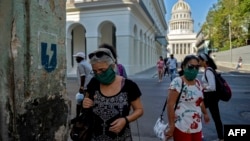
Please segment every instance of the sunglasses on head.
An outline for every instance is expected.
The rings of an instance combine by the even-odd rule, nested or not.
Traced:
[[[196,65],[188,64],[187,68],[190,69],[197,69],[198,70],[200,66],[198,65]]]
[[[111,57],[109,58],[114,59],[106,52],[102,51],[98,51],[98,52],[91,53],[88,55],[89,59],[90,59],[95,56],[98,58],[100,58],[105,55]]]

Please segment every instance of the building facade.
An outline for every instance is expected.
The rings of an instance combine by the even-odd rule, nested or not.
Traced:
[[[183,60],[186,55],[191,54],[196,54],[197,50],[195,45],[196,43],[196,33],[194,33],[194,21],[191,16],[191,9],[188,3],[187,3],[183,0],[178,0],[178,1],[172,8],[171,14],[171,18],[169,22],[169,31],[167,35],[169,43],[167,50],[171,53],[169,54],[174,54],[174,55],[178,61],[179,61]]]
[[[197,54],[205,53],[208,54],[208,51],[211,50],[210,45],[210,40],[207,39],[207,37],[205,37],[201,29],[197,34],[196,39],[197,39],[196,42]]]
[[[156,62],[160,55],[164,55],[166,51],[167,42],[165,37],[168,29],[165,19],[166,9],[163,0],[89,0],[67,0],[66,7],[67,14],[66,21],[66,45],[67,57],[66,55],[67,63],[67,72],[68,76],[74,76],[76,73],[76,63],[72,55],[78,51],[82,51],[86,53],[86,55],[97,49],[100,44],[107,43],[115,47],[118,57],[118,62],[124,65],[129,76],[130,75],[142,71],[153,66]]]

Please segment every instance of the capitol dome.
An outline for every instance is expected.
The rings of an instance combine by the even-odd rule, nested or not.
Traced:
[[[191,16],[191,9],[188,3],[187,3],[183,0],[178,0],[178,1],[172,8],[171,19],[169,23],[169,32],[175,34],[192,33],[194,32],[193,26],[194,22]]]
[[[187,2],[183,0],[176,0],[176,3],[173,5],[171,13],[171,17],[169,23],[169,31],[167,35],[169,43],[167,48],[170,54],[174,54],[175,58],[179,61],[183,61],[184,58],[188,55],[193,54],[197,54],[197,49],[195,45],[196,41],[196,33],[194,33],[194,21],[191,15],[191,8]]]
[[[190,12],[191,10],[189,5],[185,2],[183,1],[185,0],[180,0],[173,6],[172,10],[172,14],[173,12],[182,11],[186,11]]]

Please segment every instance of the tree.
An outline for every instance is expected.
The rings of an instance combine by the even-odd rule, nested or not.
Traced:
[[[229,44],[230,46],[229,39],[229,28],[231,28],[231,36],[232,46],[235,47],[244,46],[246,43],[247,39],[250,39],[250,25],[249,27],[250,21],[250,1],[248,0],[218,0],[218,2],[211,7],[207,15],[206,20],[202,27],[203,32],[207,38],[211,40],[211,46],[220,50],[230,49]],[[230,18],[229,20],[229,16],[230,14]],[[230,26],[229,24],[230,21]]]

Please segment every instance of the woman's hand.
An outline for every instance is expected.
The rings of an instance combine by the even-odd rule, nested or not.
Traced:
[[[89,108],[93,106],[93,100],[92,100],[89,98],[84,98],[83,102],[82,103],[83,108]]]
[[[209,115],[208,114],[204,114],[204,120],[206,124],[210,121]]]
[[[171,138],[173,137],[173,135],[175,127],[173,126],[169,128],[165,131],[165,135],[166,141]]]
[[[111,128],[110,126],[109,131],[113,132],[117,134],[121,132],[121,130],[125,127],[126,123],[126,119],[124,118],[119,118],[117,119],[111,123]]]

